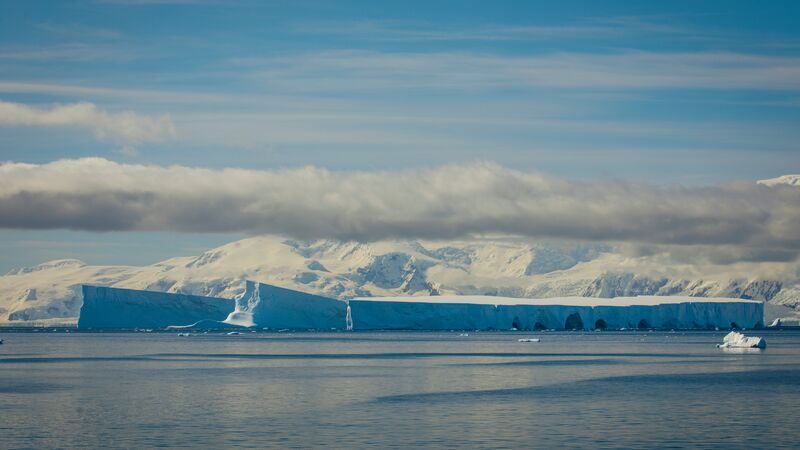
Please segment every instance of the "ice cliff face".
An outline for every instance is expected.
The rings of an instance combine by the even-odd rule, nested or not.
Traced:
[[[727,299],[696,299],[676,297],[623,297],[611,299],[577,298],[534,299],[476,296],[361,298],[344,301],[248,281],[245,293],[235,302],[224,299],[101,287],[84,286],[84,300],[78,324],[79,328],[166,328],[170,326],[212,328],[239,326],[273,329],[356,330],[503,330],[639,328],[700,328],[759,327],[763,325],[763,306],[762,302]]]
[[[245,293],[237,299],[235,311],[230,314],[225,322],[230,324],[244,326],[255,326],[274,329],[311,329],[320,330],[341,329],[345,327],[347,304],[343,301],[314,295],[264,284],[247,281]]]
[[[669,328],[688,328],[697,329],[763,326],[763,306],[760,302],[714,301],[684,298],[680,301],[648,304],[628,304],[631,300],[636,303],[636,298],[616,298],[599,304],[588,298],[555,298],[541,304],[498,304],[502,299],[490,297],[479,297],[470,302],[462,301],[457,297],[451,297],[448,302],[441,302],[434,298],[421,298],[415,301],[395,301],[391,299],[356,299],[348,301],[351,312],[352,330],[414,329],[419,330],[505,330],[574,329]],[[674,297],[661,297],[668,300]]]
[[[234,308],[234,300],[178,294],[169,294],[157,292],[89,286],[82,286],[83,300],[77,327],[85,329],[120,328],[126,329],[139,328],[163,328],[176,325],[189,325],[203,320],[220,321],[224,320]]]
[[[449,241],[383,241],[366,244],[325,240],[304,242],[273,236],[264,236],[237,241],[208,251],[198,256],[174,258],[151,266],[90,266],[75,260],[52,261],[35,267],[15,270],[0,278],[0,322],[39,323],[49,321],[75,321],[83,300],[81,285],[86,284],[234,299],[245,292],[248,279],[331,298],[342,299],[365,296],[482,295],[537,298],[571,296],[607,297],[645,295],[668,295],[736,297],[769,301],[769,306],[780,307],[782,315],[793,314],[792,308],[800,308],[800,289],[795,281],[770,278],[774,272],[755,273],[750,266],[686,270],[642,257],[626,256],[605,245],[547,243],[500,239]]]

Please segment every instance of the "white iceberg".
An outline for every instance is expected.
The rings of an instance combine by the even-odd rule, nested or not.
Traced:
[[[723,338],[723,343],[716,346],[719,348],[751,348],[766,349],[766,340],[761,337],[749,337],[734,331],[732,331]]]

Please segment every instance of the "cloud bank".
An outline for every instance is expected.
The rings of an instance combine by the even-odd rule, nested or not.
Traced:
[[[175,128],[169,116],[152,117],[138,114],[128,111],[113,113],[101,109],[92,103],[82,102],[52,106],[51,108],[36,108],[23,104],[0,101],[0,126],[76,127],[91,130],[98,139],[133,146],[148,142],[164,140],[175,136]]]
[[[151,230],[202,232],[276,233],[301,238],[333,238],[366,241],[393,238],[452,238],[495,233],[532,237],[627,243],[644,249],[672,246],[725,249],[729,257],[781,261],[796,259],[800,243],[800,190],[793,186],[764,186],[751,182],[709,187],[667,187],[619,182],[572,182],[538,173],[513,170],[491,163],[470,163],[416,171],[335,172],[313,167],[268,171],[237,169],[216,170],[178,166],[165,167],[116,163],[102,158],[83,158],[41,164],[5,163],[0,166],[0,227],[23,229],[69,229],[98,231]]]

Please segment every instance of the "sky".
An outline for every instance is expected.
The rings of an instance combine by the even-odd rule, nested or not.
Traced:
[[[800,3],[793,1],[482,1],[224,1],[202,0],[0,1],[0,200],[0,271],[70,256],[92,263],[144,264],[200,251],[247,235],[267,232],[354,239],[458,237],[468,233],[517,233],[532,237],[607,240],[651,246],[721,245],[727,258],[789,259],[800,241],[790,225],[798,216],[797,198],[792,191],[775,195],[743,184],[800,171]]]

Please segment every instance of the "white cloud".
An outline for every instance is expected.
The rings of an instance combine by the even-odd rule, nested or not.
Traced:
[[[236,169],[215,170],[175,166],[166,167],[120,164],[96,157],[39,164],[6,163],[0,166],[0,228],[63,228],[87,230],[168,230],[190,232],[232,232],[285,234],[301,238],[331,238],[367,240],[390,238],[452,238],[477,234],[498,233],[541,238],[557,238],[708,249],[725,248],[719,255],[741,255],[747,259],[784,260],[795,258],[800,247],[800,189],[790,186],[768,187],[750,183],[698,188],[656,186],[618,182],[571,182],[537,173],[512,170],[490,163],[463,164],[418,171],[333,172],[313,167],[268,171]]]
[[[164,140],[175,136],[175,128],[169,116],[152,117],[138,114],[130,111],[116,112],[108,112],[91,103],[85,102],[55,105],[50,108],[37,108],[23,104],[0,101],[0,126],[76,127],[91,130],[99,140],[122,144],[126,149],[147,142]]]

